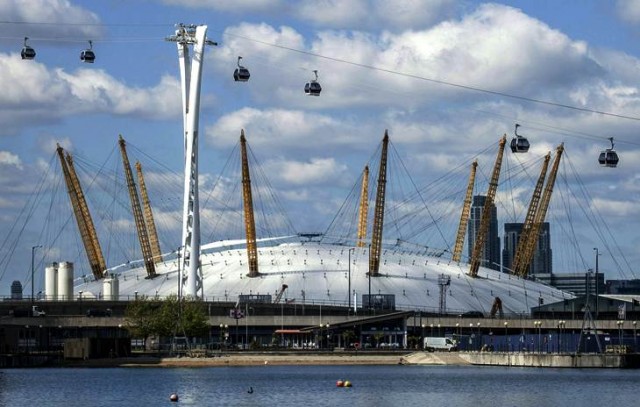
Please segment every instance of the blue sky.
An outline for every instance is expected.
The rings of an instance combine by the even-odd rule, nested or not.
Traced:
[[[564,141],[568,159],[565,191],[554,194],[552,216],[571,221],[554,229],[554,271],[583,271],[594,266],[593,247],[599,247],[601,268],[608,278],[635,278],[640,262],[639,246],[640,144],[638,137],[640,65],[640,1],[482,1],[418,0],[408,1],[349,0],[302,1],[272,0],[139,0],[135,1],[5,0],[0,5],[0,154],[0,294],[7,294],[13,279],[29,282],[31,246],[42,243],[46,246],[37,256],[37,265],[70,259],[86,270],[82,255],[67,252],[60,243],[44,243],[44,217],[38,209],[30,221],[21,221],[51,163],[57,142],[86,161],[105,163],[119,136],[161,164],[149,178],[150,190],[162,189],[162,171],[181,172],[182,130],[178,64],[175,44],[162,40],[175,31],[174,23],[208,24],[208,37],[220,45],[206,50],[200,123],[201,187],[206,191],[219,176],[243,129],[279,199],[299,232],[324,231],[376,150],[385,130],[419,188],[477,157],[487,175],[494,160],[495,145],[502,134],[512,136],[515,122],[533,143],[527,159],[510,157],[510,169],[538,159]],[[515,192],[498,192],[500,221],[522,221],[532,188],[517,185]],[[158,210],[167,237],[162,249],[169,250],[179,243],[179,206]],[[618,115],[624,118],[557,107],[425,81],[417,77]],[[597,156],[613,136],[622,162],[616,170],[598,167]],[[301,90],[316,68],[324,91],[319,98],[307,98]],[[239,54],[253,75],[247,84],[234,83],[231,76]],[[38,54],[34,61],[22,61],[19,54],[25,35]],[[96,64],[82,64],[77,55],[92,39]],[[569,196],[583,194],[582,207],[569,216],[561,211],[573,207]],[[109,262],[123,262],[135,255],[112,251]],[[443,241],[419,243],[443,248],[452,244],[454,233]],[[466,183],[466,166],[456,182]],[[370,70],[350,63],[377,67]],[[575,238],[574,246],[562,245]],[[570,181],[578,173],[580,182]]]

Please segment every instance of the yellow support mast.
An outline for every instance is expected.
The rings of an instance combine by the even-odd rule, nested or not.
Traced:
[[[246,139],[244,134],[244,130],[241,130],[240,142],[241,146],[242,176],[243,198],[244,216],[247,245],[247,251],[249,266],[249,272],[248,277],[259,277],[258,262],[258,257],[256,239],[255,221],[254,217],[252,196],[250,175],[246,147]]]
[[[552,194],[559,167],[560,160],[564,150],[564,146],[562,142],[556,149],[556,156],[543,193],[530,233],[526,242],[525,243],[525,250],[520,265],[520,269],[516,271],[519,276],[523,277],[527,276],[530,263],[536,248],[539,237],[539,233],[543,222],[544,222]]]
[[[368,223],[368,189],[369,171],[369,167],[365,166],[363,173],[362,180],[362,184],[360,198],[359,214],[358,219],[358,224],[357,247],[364,247],[366,243],[366,239]]]
[[[471,171],[468,184],[463,208],[461,216],[452,258],[453,261],[458,262],[460,261],[467,227],[469,219],[471,206],[476,174],[477,166],[478,165],[477,160],[474,160],[471,167]]]
[[[156,276],[155,265],[152,254],[149,240],[137,190],[134,180],[132,171],[126,150],[126,143],[122,136],[119,136],[119,143],[130,199],[140,245],[144,263],[147,273],[147,278],[152,278]]]
[[[538,179],[529,205],[528,210],[518,242],[517,247],[511,267],[512,271],[517,274],[516,270],[520,270],[524,252],[526,251],[526,243],[532,229],[539,204],[550,159],[550,152],[545,157],[541,171]]]
[[[140,187],[140,194],[142,199],[144,222],[147,228],[151,250],[152,257],[155,264],[163,261],[162,255],[152,209],[147,190],[142,170],[142,165],[138,160],[135,165],[137,174],[138,183]]]
[[[484,206],[483,211],[472,254],[469,276],[476,277],[479,269],[483,250],[490,222],[491,210],[497,189],[502,162],[504,149],[506,142],[506,135],[504,135],[499,142],[499,149],[494,166]]]
[[[83,192],[73,165],[73,159],[68,152],[65,157],[63,148],[58,143],[56,150],[60,160],[64,178],[66,183],[72,207],[91,270],[93,275],[96,280],[103,278],[106,268],[106,264],[97,238],[97,234],[85,200]]]
[[[376,195],[376,200],[374,214],[374,220],[372,234],[372,241],[369,256],[369,277],[377,277],[379,274],[379,269],[382,246],[382,240],[384,217],[385,196],[386,182],[387,158],[389,137],[386,129],[385,134],[383,139],[381,156]]]

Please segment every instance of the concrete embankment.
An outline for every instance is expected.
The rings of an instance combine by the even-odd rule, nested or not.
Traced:
[[[636,354],[544,354],[487,352],[483,353],[472,352],[446,353],[431,353],[417,352],[404,357],[407,364],[414,364],[435,365],[440,364],[463,365],[508,366],[523,367],[581,368],[640,368],[640,355]]]

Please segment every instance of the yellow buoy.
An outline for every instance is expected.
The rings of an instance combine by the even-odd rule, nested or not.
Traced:
[[[352,387],[352,386],[351,382],[347,380],[348,381],[344,381],[344,387]]]

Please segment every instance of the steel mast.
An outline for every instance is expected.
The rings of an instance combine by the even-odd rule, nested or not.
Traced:
[[[520,274],[522,260],[526,250],[526,244],[530,235],[539,205],[539,204],[550,159],[550,152],[545,156],[542,168],[533,193],[523,227],[519,239],[513,261],[512,260],[511,268],[516,274]]]
[[[358,221],[357,247],[364,247],[366,238],[367,231],[368,207],[368,189],[369,171],[369,167],[365,166],[363,173],[362,180]]]
[[[143,210],[143,216],[149,238],[149,242],[151,247],[151,254],[154,263],[157,264],[163,260],[158,237],[157,230],[153,216],[153,212],[147,190],[142,170],[142,165],[138,160],[135,165],[137,174],[138,183],[140,187],[140,195],[142,200]]]
[[[93,275],[96,280],[103,279],[106,265],[91,216],[78,178],[73,165],[73,159],[68,152],[65,159],[62,147],[58,144],[56,150],[60,160],[63,173],[71,203],[82,240]]]
[[[474,160],[471,167],[471,171],[469,179],[463,208],[459,224],[456,241],[452,258],[453,261],[458,262],[460,261],[462,251],[464,242],[465,234],[469,219],[473,192],[476,174],[477,166],[478,165],[477,160]]]
[[[493,171],[483,209],[482,216],[473,249],[469,274],[472,277],[476,277],[479,269],[483,250],[490,223],[491,210],[495,197],[497,189],[502,162],[504,149],[506,142],[506,135],[504,135],[499,142],[499,151],[494,166]]]
[[[530,263],[536,248],[542,223],[544,222],[549,205],[558,171],[560,162],[564,149],[563,142],[556,149],[556,154],[552,168],[548,178],[546,182],[544,191],[542,196],[528,237],[526,242],[522,242],[524,245],[524,251],[519,265],[519,269],[515,269],[516,274],[522,277],[526,277],[528,273]]]
[[[246,145],[246,139],[244,134],[244,130],[241,130],[240,142],[241,148],[242,174],[243,203],[244,213],[244,218],[247,246],[247,253],[249,265],[249,272],[248,277],[259,277],[258,262],[258,257],[256,240],[255,217],[254,219],[253,203],[251,187],[251,183]]]
[[[134,180],[133,174],[128,156],[126,150],[126,142],[120,134],[119,139],[119,143],[128,189],[138,237],[148,278],[152,278],[156,277],[155,264],[153,261],[151,247],[147,230],[137,189]]]
[[[389,136],[385,129],[385,134],[383,139],[377,188],[376,193],[376,200],[374,212],[374,220],[372,234],[372,240],[370,252],[369,267],[369,277],[378,277],[381,253],[382,249],[382,240],[384,217],[385,194],[387,170],[387,159]]]
[[[165,39],[177,43],[182,89],[184,136],[185,177],[184,182],[182,248],[180,274],[179,297],[184,289],[184,295],[197,298],[200,291],[200,298],[203,298],[202,272],[200,265],[200,229],[198,183],[198,140],[199,120],[200,88],[205,45],[218,45],[214,42],[206,39],[207,25],[196,26],[179,24],[175,34]],[[193,45],[193,59],[189,57],[189,45]]]

